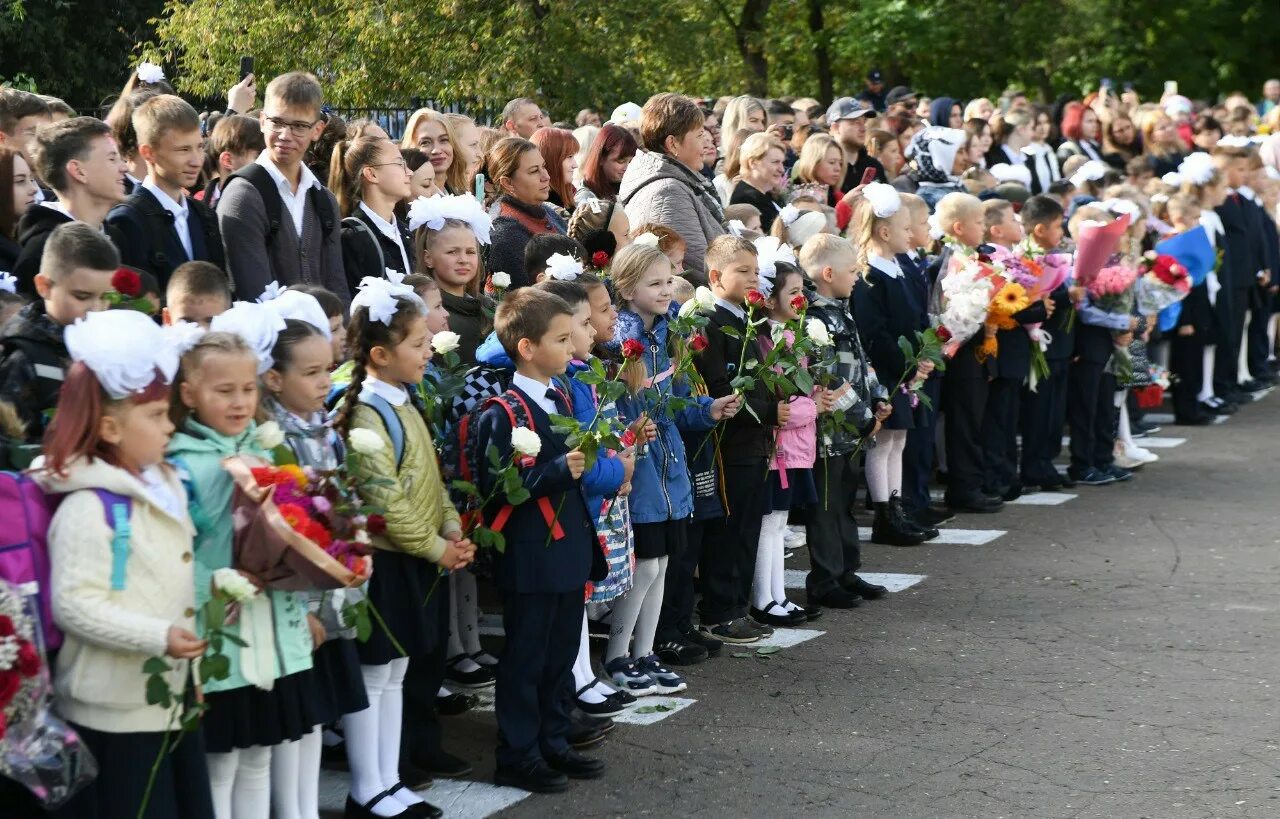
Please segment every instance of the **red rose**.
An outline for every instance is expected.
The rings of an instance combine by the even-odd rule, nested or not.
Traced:
[[[121,294],[132,298],[141,296],[142,284],[139,275],[133,270],[123,267],[117,269],[111,279],[111,287]]]
[[[758,290],[752,289],[747,292],[746,297],[746,304],[751,307],[756,308],[762,308],[766,306],[766,297]]]
[[[645,347],[643,343],[635,339],[628,339],[623,342],[621,348],[622,355],[625,360],[637,360],[645,353]]]
[[[708,341],[705,335],[698,333],[692,336],[689,341],[690,349],[695,352],[699,352],[705,349],[708,345]]]
[[[0,672],[0,709],[4,709],[11,703],[22,684],[22,679],[19,673],[12,669],[4,672]]]
[[[34,645],[28,641],[23,641],[20,645],[17,660],[16,667],[23,676],[28,677],[34,676],[38,671],[40,667],[40,659],[39,654]]]
[[[798,294],[790,300],[790,305],[793,310],[798,313],[804,312],[807,308],[808,304],[807,300],[803,294]]]
[[[9,636],[15,633],[12,621],[8,616],[0,615],[0,636]]]
[[[944,342],[951,340],[952,334],[945,326],[941,326],[937,328],[936,333],[939,339]]]
[[[383,535],[387,530],[387,524],[385,519],[382,515],[376,514],[368,515],[367,524],[367,530],[372,535]]]
[[[592,265],[597,268],[603,268],[609,265],[611,259],[608,253],[602,250],[594,252],[591,258]]]

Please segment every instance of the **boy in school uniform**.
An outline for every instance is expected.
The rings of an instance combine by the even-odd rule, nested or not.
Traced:
[[[1039,380],[1036,389],[1023,387],[1021,417],[1022,445],[1020,475],[1024,487],[1035,486],[1045,491],[1074,487],[1074,482],[1058,473],[1053,464],[1061,449],[1061,442],[1066,416],[1068,371],[1075,344],[1075,322],[1071,321],[1073,299],[1066,282],[1050,293],[1055,308],[1040,328],[1052,339],[1045,354],[1050,375]],[[1022,245],[1026,256],[1037,259],[1057,250],[1063,239],[1063,207],[1054,197],[1039,194],[1028,199],[1019,214],[1026,237]]]
[[[496,675],[495,708],[499,731],[495,783],[536,792],[557,792],[568,788],[568,778],[598,778],[604,771],[604,762],[579,754],[570,747],[572,667],[577,655],[585,601],[585,583],[606,578],[607,568],[580,485],[586,458],[551,429],[550,414],[572,415],[567,394],[555,388],[553,380],[564,373],[575,352],[571,338],[572,310],[559,296],[532,288],[522,288],[507,295],[495,314],[495,333],[517,368],[510,389],[527,409],[527,431],[535,432],[541,444],[535,455],[517,453],[513,442],[519,442],[506,408],[492,404],[480,414],[475,431],[479,453],[495,446],[500,464],[516,458],[522,483],[532,497],[512,508],[504,529],[505,551],[497,559],[494,578],[502,596],[506,646]],[[487,497],[498,480],[485,458],[479,459],[479,488]],[[485,509],[485,520],[493,521],[505,498]]]
[[[20,290],[29,295],[36,295],[35,277],[40,271],[45,244],[54,229],[65,223],[80,221],[99,231],[103,231],[105,218],[112,207],[124,198],[123,181],[126,167],[108,125],[93,117],[76,117],[40,129],[35,138],[30,153],[33,166],[40,178],[54,190],[56,198],[31,206],[20,220],[18,237],[22,250],[12,272],[17,279]]]
[[[226,183],[231,175],[245,166],[254,162],[265,148],[262,129],[257,119],[240,114],[232,114],[220,118],[210,134],[207,146],[207,154],[212,160],[215,168],[213,177],[196,197],[212,208],[216,207]]]
[[[309,147],[321,134],[325,126],[320,114],[323,98],[319,82],[310,73],[294,72],[277,77],[267,87],[260,119],[266,148],[255,160],[229,176],[217,209],[228,269],[232,277],[237,298],[255,300],[272,280],[283,286],[317,283],[339,296],[347,304],[351,299],[342,259],[339,212],[336,198],[323,186],[303,161]]]
[[[39,450],[40,442],[58,398],[70,360],[63,338],[64,328],[92,311],[107,310],[106,294],[112,290],[112,278],[119,265],[119,256],[113,244],[99,231],[83,223],[72,222],[56,227],[48,238],[34,282],[39,298],[22,308],[0,331],[0,401],[10,405],[23,429],[6,431],[0,461],[7,468],[24,468]]]
[[[727,507],[725,517],[707,521],[700,570],[702,582],[701,621],[714,639],[731,643],[751,643],[771,634],[773,629],[756,623],[746,616],[763,515],[765,465],[771,452],[774,429],[789,417],[788,403],[775,401],[758,378],[753,389],[743,396],[751,412],[739,412],[721,428],[717,442],[723,463],[723,485]],[[732,382],[740,360],[763,359],[756,339],[746,341],[747,294],[758,286],[758,268],[755,247],[745,239],[726,234],[711,241],[705,257],[711,289],[717,304],[707,326],[708,346],[694,361],[712,399],[733,394]],[[743,343],[751,345],[743,357]],[[739,337],[729,335],[724,327]]]
[[[190,197],[186,191],[197,183],[204,162],[203,143],[198,114],[190,104],[175,95],[158,95],[147,100],[134,111],[132,119],[140,156],[147,166],[147,176],[124,201],[108,212],[107,221],[125,264],[147,271],[165,288],[176,267],[188,261],[205,261],[223,267],[224,255],[216,214],[204,204]]]
[[[161,309],[162,324],[168,325],[187,320],[208,330],[212,318],[230,309],[232,300],[229,279],[223,270],[208,262],[192,261],[180,265],[170,277],[165,290],[164,305]]]
[[[1260,220],[1256,218],[1255,207],[1240,191],[1249,174],[1249,149],[1232,145],[1220,145],[1213,150],[1214,163],[1225,179],[1228,190],[1227,198],[1216,210],[1225,231],[1225,251],[1219,276],[1222,286],[1216,298],[1215,307],[1221,331],[1216,350],[1213,378],[1215,394],[1227,401],[1246,404],[1249,399],[1247,387],[1256,389],[1261,385],[1240,383],[1239,360],[1246,329],[1245,318],[1257,290],[1269,284],[1270,274]]]
[[[995,375],[989,384],[989,393],[982,423],[983,458],[985,473],[984,492],[1013,501],[1022,494],[1022,485],[1019,479],[1017,433],[1021,390],[1031,371],[1031,350],[1032,340],[1025,325],[1042,323],[1052,314],[1051,301],[1046,298],[1033,302],[1011,317],[1020,326],[997,331],[998,354],[995,361]],[[1024,239],[1023,227],[1010,201],[997,199],[984,202],[985,239],[987,244],[1010,251]]]

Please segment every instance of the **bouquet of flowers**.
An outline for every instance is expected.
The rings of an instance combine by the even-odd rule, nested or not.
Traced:
[[[1139,275],[1137,291],[1137,304],[1139,311],[1145,315],[1155,314],[1180,301],[1188,295],[1191,289],[1191,281],[1188,269],[1171,256],[1148,251],[1143,257],[1139,265]]]
[[[0,776],[13,780],[29,790],[47,808],[59,807],[97,775],[96,762],[75,731],[49,710],[50,684],[47,665],[42,651],[33,608],[35,599],[23,597],[15,586],[0,580]]]
[[[1115,252],[1130,223],[1130,216],[1125,214],[1111,222],[1104,223],[1087,220],[1081,223],[1074,259],[1073,277],[1077,283],[1088,287],[1106,266],[1109,260]]]
[[[1100,309],[1113,313],[1129,313],[1134,303],[1133,286],[1138,277],[1139,269],[1117,262],[1099,270],[1087,286],[1088,292],[1095,305]]]
[[[385,529],[385,521],[357,503],[357,495],[346,476],[351,471],[323,472],[288,462],[275,467],[234,455],[222,462],[236,484],[233,506],[235,565],[269,585],[283,590],[330,589],[358,586],[367,580],[372,567],[369,551],[372,536]],[[354,434],[348,458],[361,457],[360,447],[382,446],[381,439],[372,434],[373,442]]]
[[[994,269],[975,256],[966,258],[958,255],[951,257],[955,263],[941,278],[942,310],[933,323],[935,332],[943,344],[943,354],[950,358],[982,329],[987,319],[992,296],[996,289],[996,282],[993,278]]]

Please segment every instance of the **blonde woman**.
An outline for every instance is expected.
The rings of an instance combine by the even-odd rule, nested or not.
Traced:
[[[422,108],[411,114],[401,141],[401,148],[416,148],[426,155],[435,172],[437,188],[453,195],[466,193],[468,185],[467,168],[469,159],[467,152],[458,150],[451,124],[444,115],[431,109]]]
[[[752,204],[760,210],[762,229],[768,233],[780,209],[774,197],[774,192],[782,183],[784,176],[785,145],[774,136],[763,133],[754,133],[743,142],[740,154],[741,169],[739,178],[732,191],[729,204]]]

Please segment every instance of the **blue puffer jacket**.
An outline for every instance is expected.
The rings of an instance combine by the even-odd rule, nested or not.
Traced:
[[[646,331],[641,316],[628,310],[620,311],[613,341],[607,347],[620,354],[622,342],[636,338],[646,346],[645,364],[648,377],[660,374],[652,390],[643,390],[635,395],[626,395],[618,401],[619,412],[627,423],[633,422],[644,412],[655,425],[659,436],[638,451],[629,500],[633,524],[655,523],[689,518],[693,511],[692,490],[685,449],[679,432],[703,432],[716,426],[709,413],[713,400],[708,396],[693,396],[686,381],[673,382],[670,371],[672,367],[668,346],[668,320],[676,315],[679,306],[673,303],[668,316],[656,319],[652,329]],[[672,412],[665,404],[665,396],[671,394],[693,401],[678,412]]]
[[[591,470],[583,474],[581,481],[583,494],[588,508],[594,515],[598,515],[605,496],[615,495],[621,486],[624,471],[621,462],[615,458],[601,457],[596,459]],[[568,386],[574,417],[584,426],[589,425],[595,418],[595,397],[591,386],[578,381],[573,376],[576,372],[590,368],[585,363],[575,360],[570,365],[565,378],[557,379],[561,387]],[[514,372],[514,363],[497,338],[495,333],[490,333],[476,351],[477,363]]]

